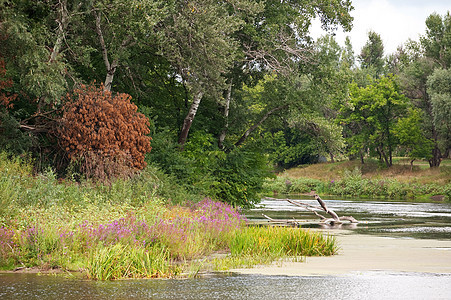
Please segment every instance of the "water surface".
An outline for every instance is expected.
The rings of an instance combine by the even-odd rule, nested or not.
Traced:
[[[373,272],[347,276],[297,277],[277,276],[243,275],[218,276],[206,278],[179,280],[136,280],[105,282],[86,281],[62,278],[48,275],[26,274],[0,274],[0,299],[120,299],[266,299],[385,299],[449,299],[451,295],[451,276],[447,275],[415,273],[398,273],[394,274],[379,272]]]
[[[352,216],[357,219],[360,223],[356,225],[344,225],[340,227],[343,229],[351,229],[353,232],[363,234],[375,234],[383,236],[395,237],[414,238],[444,239],[451,240],[451,203],[419,203],[403,201],[380,201],[358,200],[345,200],[325,199],[327,206],[334,211],[340,216]],[[286,201],[280,200],[263,200],[256,208],[245,212],[248,219],[252,221],[263,222],[267,221],[262,215],[262,213],[274,219],[295,219],[301,221],[302,228],[322,228],[318,224],[318,218],[311,212],[303,208],[294,206]],[[311,205],[318,205],[317,200],[305,199],[298,200]]]

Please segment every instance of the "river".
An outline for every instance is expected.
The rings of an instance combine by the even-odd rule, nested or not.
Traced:
[[[351,215],[362,222],[355,226],[344,225],[339,228],[322,228],[312,222],[314,218],[310,212],[294,207],[286,202],[264,200],[258,208],[244,212],[251,222],[263,222],[262,213],[276,219],[296,219],[302,222],[302,227],[311,230],[320,230],[327,234],[335,235],[340,248],[339,254],[332,257],[317,257],[307,258],[305,262],[279,264],[251,269],[232,270],[230,274],[210,274],[201,278],[177,280],[170,279],[146,280],[129,280],[109,282],[98,282],[52,275],[4,273],[0,275],[0,299],[261,299],[451,299],[451,203],[417,203],[397,201],[381,201],[325,199],[329,207],[341,215]],[[314,204],[312,199],[302,200]]]

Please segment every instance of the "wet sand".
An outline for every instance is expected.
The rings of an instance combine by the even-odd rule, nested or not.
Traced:
[[[451,274],[451,241],[445,240],[411,239],[394,238],[355,234],[345,231],[331,232],[336,238],[340,249],[338,254],[330,257],[307,257],[304,262],[285,262],[267,266],[260,266],[250,269],[238,269],[230,270],[234,272],[244,274],[299,276],[343,275],[374,271],[397,272],[409,272],[430,273]]]

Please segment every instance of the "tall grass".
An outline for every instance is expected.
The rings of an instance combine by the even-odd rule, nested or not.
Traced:
[[[315,256],[332,255],[337,252],[334,237],[326,237],[321,234],[307,231],[297,228],[290,228],[273,226],[271,227],[248,227],[237,233],[231,242],[230,246],[231,256],[238,256],[244,255],[257,256],[279,257],[288,256],[295,257],[304,256]]]
[[[126,278],[147,278],[172,277],[177,275],[180,271],[179,267],[170,264],[169,255],[168,251],[161,247],[153,247],[148,250],[141,247],[132,247],[118,243],[105,247],[99,246],[90,253],[86,268],[88,278],[98,280],[110,280]]]

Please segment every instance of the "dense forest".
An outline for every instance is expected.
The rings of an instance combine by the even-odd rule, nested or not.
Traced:
[[[369,31],[367,42],[359,54],[354,53],[349,38],[343,48],[335,41],[333,33],[337,30],[349,31],[352,27],[352,5],[350,0],[256,0],[99,0],[95,1],[75,0],[0,0],[0,151],[32,160],[37,172],[52,170],[59,178],[108,182],[117,177],[130,177],[147,166],[157,167],[186,189],[239,205],[254,204],[264,181],[277,168],[286,168],[328,160],[377,158],[383,166],[389,168],[395,155],[427,160],[431,168],[438,167],[443,159],[451,156],[451,17],[449,12],[431,14],[425,21],[427,29],[418,41],[407,40],[395,53],[385,53],[381,35]],[[312,21],[320,18],[326,34],[315,41],[309,33]]]

